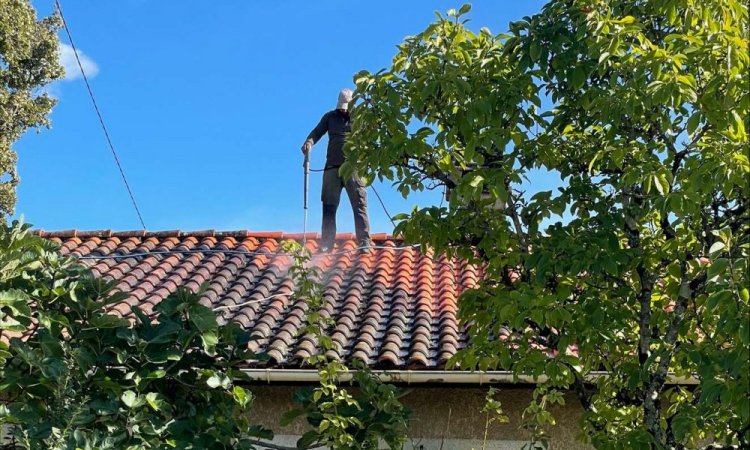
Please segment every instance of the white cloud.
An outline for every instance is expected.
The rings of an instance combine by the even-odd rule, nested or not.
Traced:
[[[68,44],[60,43],[60,62],[65,70],[65,75],[64,79],[68,81],[82,78],[81,72],[72,47]],[[95,62],[83,52],[79,49],[77,49],[80,60],[87,77],[92,78],[98,74],[99,68]]]

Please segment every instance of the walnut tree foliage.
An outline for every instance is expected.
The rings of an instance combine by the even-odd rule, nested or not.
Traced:
[[[63,69],[59,63],[57,30],[60,20],[55,16],[37,20],[36,13],[28,0],[0,0],[0,222],[6,214],[12,214],[16,200],[15,189],[19,181],[16,169],[17,156],[11,145],[29,129],[49,125],[48,115],[56,102],[47,94],[38,89],[63,76]]]
[[[425,207],[402,216],[397,229],[407,240],[466,257],[486,267],[486,280],[460,297],[460,318],[470,325],[471,343],[454,362],[469,369],[508,369],[519,375],[545,376],[525,414],[526,423],[542,439],[545,426],[555,422],[546,407],[563,401],[560,390],[574,390],[583,409],[582,436],[598,448],[733,448],[750,446],[748,259],[750,239],[748,136],[750,100],[748,85],[748,10],[740,0],[650,0],[553,0],[536,15],[511,23],[507,34],[495,35],[485,28],[475,32],[466,27],[469,5],[450,12],[401,44],[391,66],[376,73],[363,72],[355,76],[357,88],[348,167],[391,181],[403,193],[444,186],[450,191],[447,207]],[[527,181],[528,174],[540,172],[558,180],[559,187],[549,192]],[[606,371],[607,377],[591,378],[593,371]],[[674,383],[688,378],[698,384]]]

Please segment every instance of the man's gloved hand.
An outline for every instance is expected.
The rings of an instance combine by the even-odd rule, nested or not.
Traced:
[[[301,150],[303,154],[307,154],[311,149],[313,145],[313,141],[311,139],[307,139],[303,144],[301,148]]]

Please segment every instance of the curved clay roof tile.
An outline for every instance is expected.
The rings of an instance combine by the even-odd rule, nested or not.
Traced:
[[[96,230],[92,232],[70,230],[61,232],[37,232],[40,236],[60,244],[60,253],[84,255],[80,261],[90,267],[95,275],[115,281],[119,289],[129,295],[126,300],[109,308],[112,313],[129,317],[131,305],[152,313],[159,302],[182,286],[196,291],[205,281],[209,283],[200,303],[213,308],[224,307],[218,311],[221,323],[234,320],[257,337],[247,346],[254,351],[267,351],[273,365],[304,365],[304,359],[318,351],[313,336],[299,334],[305,323],[308,308],[307,299],[294,296],[295,284],[288,272],[291,259],[282,253],[281,240],[302,239],[302,235],[277,232],[225,231],[204,230],[199,232],[165,231],[160,232]],[[401,241],[385,235],[372,235],[376,248],[365,254],[358,253],[354,235],[338,234],[334,253],[317,253],[319,235],[310,232],[306,237],[308,248],[315,252],[309,264],[319,270],[323,284],[323,316],[334,318],[335,324],[329,331],[337,346],[336,356],[347,362],[357,358],[375,366],[437,368],[455,353],[466,337],[456,318],[458,292],[475,286],[483,274],[483,268],[441,255],[421,254],[418,248],[397,249],[388,247],[402,246]],[[130,254],[143,252],[161,253],[148,256]]]

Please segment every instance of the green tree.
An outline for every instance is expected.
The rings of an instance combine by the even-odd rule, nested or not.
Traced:
[[[0,425],[11,425],[12,441],[0,444],[5,449],[211,449],[252,449],[257,437],[272,437],[271,433],[247,422],[253,396],[249,391],[238,384],[244,378],[236,366],[253,357],[246,348],[250,337],[235,324],[219,327],[214,312],[199,303],[199,294],[181,291],[156,305],[156,318],[146,316],[136,307],[132,308],[134,323],[109,313],[107,307],[123,300],[127,295],[112,290],[113,283],[96,278],[73,258],[60,256],[55,244],[28,233],[28,226],[16,225],[0,229],[0,400]]]
[[[59,26],[59,18],[54,15],[37,21],[36,13],[28,0],[0,0],[0,221],[7,214],[12,214],[16,200],[15,189],[19,181],[16,169],[17,156],[11,145],[22,136],[28,129],[43,126],[49,126],[48,115],[56,102],[47,93],[39,92],[40,88],[63,76],[63,69],[59,63],[57,30]]]
[[[455,361],[465,368],[508,369],[519,375],[545,376],[524,416],[537,436],[543,438],[544,425],[555,423],[546,406],[563,401],[560,390],[574,390],[585,411],[581,425],[586,437],[598,448],[696,448],[711,442],[714,449],[750,446],[748,259],[750,240],[748,136],[748,10],[741,2],[732,0],[696,2],[690,0],[628,1],[554,0],[536,14],[510,24],[508,34],[494,35],[484,28],[476,34],[466,27],[467,5],[451,12],[401,44],[390,69],[355,75],[358,99],[346,170],[356,168],[370,177],[392,180],[402,193],[444,186],[450,191],[448,207],[426,207],[401,216],[397,229],[408,240],[465,257],[486,267],[486,280],[460,297],[460,317],[470,325],[471,344]],[[559,189],[543,191],[526,179],[536,171],[559,179]],[[695,378],[697,386],[673,384],[675,377]],[[593,379],[590,373],[604,369],[609,376]]]

